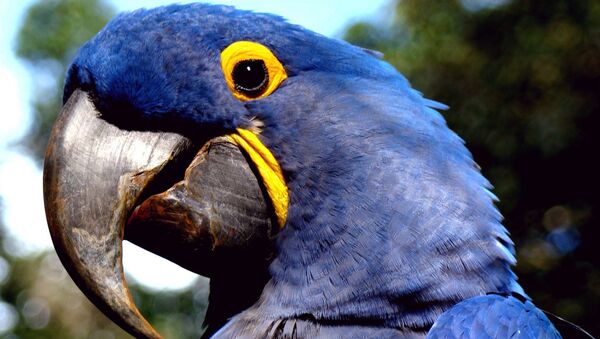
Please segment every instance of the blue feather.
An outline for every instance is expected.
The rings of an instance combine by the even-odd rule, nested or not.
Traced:
[[[519,300],[513,296],[504,296],[491,294],[468,299],[459,303],[441,315],[428,333],[427,338],[432,339],[443,338],[447,339],[460,338],[562,338],[556,330],[545,314],[538,309],[528,300],[523,298]]]
[[[256,304],[233,318],[216,336],[231,337],[257,337],[286,334],[310,337],[423,337],[435,322],[431,337],[493,336],[500,337],[522,331],[555,333],[552,326],[529,301],[485,295],[489,293],[524,293],[510,267],[515,264],[513,244],[501,222],[489,182],[481,175],[462,139],[450,130],[438,110],[447,106],[422,97],[393,67],[370,52],[339,40],[329,39],[271,15],[236,10],[230,7],[195,4],[170,6],[119,15],[93,39],[83,46],[69,71],[65,88],[66,99],[76,87],[89,91],[105,119],[124,128],[153,128],[191,135],[227,134],[237,128],[247,128],[255,118],[265,124],[261,138],[279,161],[286,177],[290,196],[287,224],[277,238],[277,253],[269,268],[271,277]],[[289,77],[272,95],[259,100],[242,103],[230,94],[220,68],[219,54],[227,45],[240,40],[258,41],[272,50],[284,66]]]

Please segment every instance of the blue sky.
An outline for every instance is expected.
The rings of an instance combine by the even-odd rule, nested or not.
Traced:
[[[34,84],[31,76],[26,67],[15,56],[13,50],[16,33],[28,7],[36,1],[30,0],[21,1],[0,1],[0,8],[0,89],[0,101],[3,107],[0,111],[0,192],[4,222],[7,227],[8,238],[3,245],[10,253],[23,256],[30,255],[52,248],[43,210],[41,169],[13,143],[27,132],[31,119],[31,109],[30,105]],[[281,15],[290,21],[331,37],[338,37],[346,26],[358,20],[367,20],[374,21],[387,16],[390,0],[369,0],[339,1],[308,0],[302,1],[266,0],[255,1],[241,0],[230,1],[206,1],[206,2],[232,5],[240,8]],[[181,288],[189,285],[196,276],[134,246],[125,244],[124,253],[124,263],[130,277],[147,286],[155,289],[172,288]],[[134,0],[122,1],[112,0],[108,1],[119,11],[131,10],[143,7],[154,7],[175,2],[160,0]],[[181,3],[188,3],[193,1],[177,1]]]

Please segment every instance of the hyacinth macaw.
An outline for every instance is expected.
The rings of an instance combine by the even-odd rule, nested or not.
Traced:
[[[332,338],[556,338],[561,337],[546,315],[533,305],[510,268],[515,264],[514,247],[494,205],[495,198],[461,139],[449,129],[438,111],[446,106],[425,98],[375,52],[317,34],[275,16],[237,10],[231,7],[195,4],[169,6],[118,15],[79,51],[67,73],[63,110],[55,124],[46,157],[44,181],[47,218],[57,252],[75,282],[96,306],[135,337],[160,338],[135,307],[125,282],[121,260],[121,243],[124,238],[211,279],[206,338],[261,338],[265,337]]]

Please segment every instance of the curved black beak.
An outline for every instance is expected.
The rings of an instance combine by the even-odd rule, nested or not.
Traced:
[[[139,312],[133,301],[124,276],[122,261],[122,241],[125,235],[130,240],[191,270],[209,276],[218,264],[219,253],[230,247],[254,249],[263,245],[267,249],[273,227],[273,215],[263,191],[252,169],[239,149],[225,138],[213,140],[202,147],[175,133],[122,130],[103,120],[85,92],[76,89],[65,105],[53,128],[44,164],[44,190],[46,214],[52,238],[60,259],[75,282],[88,298],[111,319],[135,337],[161,338]]]

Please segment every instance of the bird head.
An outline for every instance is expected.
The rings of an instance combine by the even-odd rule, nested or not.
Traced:
[[[220,322],[243,311],[263,320],[308,315],[314,319],[424,328],[449,305],[462,298],[491,291],[517,290],[510,267],[513,262],[512,245],[502,225],[486,180],[479,173],[461,139],[448,129],[436,108],[445,108],[411,89],[406,79],[375,53],[335,39],[329,39],[271,15],[236,10],[230,7],[195,4],[170,6],[119,15],[82,48],[69,68],[64,93],[64,107],[54,127],[45,161],[44,178],[46,210],[53,240],[60,258],[78,286],[102,311],[135,336],[159,337],[137,310],[126,287],[121,260],[121,243],[124,238],[225,285],[236,277],[253,277],[244,300],[220,316]],[[211,296],[221,294],[211,281]]]

